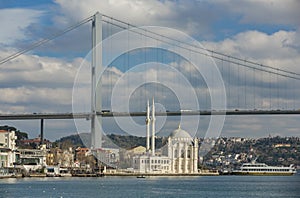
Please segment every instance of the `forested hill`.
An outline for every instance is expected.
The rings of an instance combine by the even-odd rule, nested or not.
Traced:
[[[120,147],[121,148],[128,149],[133,148],[139,146],[146,146],[146,137],[129,136],[110,134],[108,135],[103,137],[103,147],[106,148],[116,148]],[[89,147],[90,138],[90,134],[86,133],[84,133],[80,134],[72,135],[61,138],[58,140],[54,142],[55,146],[66,148],[71,146],[72,147]],[[156,148],[161,148],[165,141],[165,139],[161,137],[157,137],[156,140]]]

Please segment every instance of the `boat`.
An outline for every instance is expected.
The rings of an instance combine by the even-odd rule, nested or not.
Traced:
[[[219,175],[230,175],[231,173],[231,171],[227,169],[222,169],[218,171],[219,173]]]
[[[143,175],[139,175],[139,176],[136,177],[138,178],[147,178]]]
[[[0,179],[3,178],[10,178],[15,176],[15,173],[9,170],[11,169],[7,168],[2,168],[1,166],[0,171]]]
[[[254,161],[250,163],[243,163],[241,167],[239,169],[235,170],[232,171],[232,174],[235,175],[293,175],[297,173],[296,167],[292,164],[289,166],[268,166],[267,164],[263,163],[258,163],[255,161]]]
[[[59,171],[59,176],[62,177],[72,177],[71,170],[70,170],[67,168],[60,168]]]
[[[59,177],[60,175],[59,171],[59,167],[55,166],[48,166],[50,167],[46,167],[46,176],[49,177]]]

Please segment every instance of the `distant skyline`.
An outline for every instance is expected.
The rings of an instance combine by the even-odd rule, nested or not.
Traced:
[[[74,0],[56,0],[26,1],[18,0],[10,1],[0,0],[0,60],[40,39],[44,38],[98,12],[140,26],[160,26],[173,28],[183,32],[200,42],[204,47],[234,56],[294,72],[300,73],[300,22],[299,1],[295,0],[278,1],[274,0],[250,1],[234,1],[178,0],[174,1],[146,0],[135,1],[125,0],[114,1],[106,0],[88,0],[84,1]],[[72,112],[72,91],[75,78],[81,64],[91,47],[90,39],[91,27],[89,23],[69,33],[13,60],[0,66],[0,113],[68,112]],[[260,107],[267,108],[272,107],[277,109],[276,102],[284,108],[300,109],[300,81],[281,78],[276,80],[281,82],[280,86],[269,89],[268,76],[234,76],[229,79],[229,72],[224,71],[224,84],[232,87],[229,96],[243,97],[247,93],[253,101],[251,94],[254,88],[258,94],[255,99]],[[284,136],[300,136],[299,115],[291,116],[243,116],[237,117],[227,116],[221,136],[262,137],[279,135]],[[75,134],[77,130],[72,120],[45,120],[45,138],[55,140],[70,134]],[[38,136],[40,123],[36,121],[0,121],[0,125],[10,125],[29,133],[31,139]],[[113,120],[105,119],[104,129],[108,133],[122,133],[120,129]],[[169,119],[161,133],[166,134],[175,129],[178,125],[179,119]],[[119,68],[123,61],[116,61],[111,71],[115,78],[122,76],[125,72]],[[201,117],[198,135],[202,136],[207,127],[208,117]],[[188,131],[193,122],[192,118],[182,127]],[[136,122],[143,125],[145,118],[135,118]],[[246,88],[241,88],[238,83],[245,82],[249,80]],[[169,64],[175,68],[180,63],[170,60]],[[228,103],[229,107],[240,101],[233,99]],[[146,101],[139,101],[139,106],[146,105]],[[247,106],[252,107],[249,101],[243,101]],[[281,99],[274,101],[279,94]],[[145,135],[142,130],[138,135]]]

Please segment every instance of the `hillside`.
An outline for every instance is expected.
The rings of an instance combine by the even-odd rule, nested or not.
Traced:
[[[139,146],[146,146],[146,137],[128,136],[110,134],[108,135],[103,137],[103,147],[108,148],[116,148],[120,147],[121,148],[128,149],[133,148]],[[90,145],[90,134],[88,133],[81,133],[83,134],[79,134],[67,136],[60,139],[54,142],[54,146],[57,146],[62,148],[73,147],[89,147]],[[162,147],[162,146],[165,141],[165,139],[161,137],[157,137],[156,140],[156,148],[158,148]]]
[[[278,165],[288,166],[291,164],[295,164],[300,165],[300,157],[299,153],[300,147],[300,137],[278,137],[261,138],[257,139],[246,139],[243,141],[235,141],[234,138],[219,138],[216,142],[215,146],[204,156],[204,161],[213,167],[225,165],[228,161],[231,164],[241,163],[244,162],[248,162],[255,159],[259,162],[267,163],[269,165],[273,165],[280,166]]]

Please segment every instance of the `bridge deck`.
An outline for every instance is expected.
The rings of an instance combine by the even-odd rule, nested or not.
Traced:
[[[229,110],[225,111],[178,111],[160,112],[156,112],[156,116],[188,116],[201,115],[205,116],[216,115],[228,115],[232,116],[239,115],[293,115],[300,114],[300,110]],[[0,114],[0,120],[24,120],[45,119],[90,119],[93,115],[90,113],[35,113],[31,114]],[[101,112],[98,112],[97,115],[101,115],[103,117],[126,117],[131,116],[135,117],[142,116],[146,116],[146,112],[114,112],[105,111]]]

